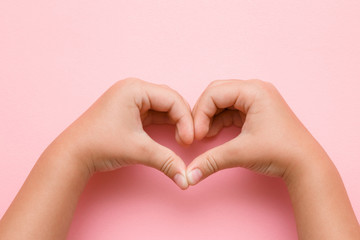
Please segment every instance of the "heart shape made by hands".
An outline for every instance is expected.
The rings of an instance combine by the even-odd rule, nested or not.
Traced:
[[[187,145],[192,143],[193,139],[198,140],[215,136],[225,127],[233,125],[240,128],[241,132],[232,139],[218,146],[212,148],[199,155],[186,167],[183,161],[175,154],[166,158],[159,169],[174,180],[177,185],[184,189],[190,185],[194,185],[208,176],[222,169],[236,167],[243,167],[269,176],[283,176],[286,170],[289,161],[298,150],[296,144],[301,137],[313,142],[307,131],[293,113],[279,93],[272,84],[258,80],[225,80],[212,82],[200,96],[195,105],[191,112],[191,119],[183,117],[187,114],[178,114],[177,119],[167,120],[162,119],[156,123],[172,123],[176,125],[176,142]],[[189,137],[192,130],[195,136]]]

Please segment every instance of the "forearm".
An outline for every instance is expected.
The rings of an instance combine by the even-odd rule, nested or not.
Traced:
[[[293,171],[293,175],[288,177],[286,181],[294,210],[299,238],[308,240],[315,239],[317,240],[322,239],[360,239],[360,228],[340,176],[336,168],[328,157],[325,152],[320,151],[320,153],[313,155],[305,161],[312,164],[304,165]]]
[[[90,176],[91,175],[86,167],[84,168],[83,164],[75,159],[68,147],[64,143],[56,139],[43,153],[37,162],[14,200],[0,222],[0,239],[34,239],[38,240],[45,239],[65,239],[78,199]]]

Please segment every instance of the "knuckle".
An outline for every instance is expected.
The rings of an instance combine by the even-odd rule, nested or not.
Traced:
[[[177,103],[183,108],[184,107],[186,109],[190,109],[190,106],[186,101],[177,91],[173,90],[173,94],[175,95],[173,95],[176,102]]]
[[[248,80],[248,82],[253,90],[255,96],[260,97],[263,99],[267,99],[272,97],[277,91],[277,90],[273,84],[269,82],[264,81],[257,79],[250,79],[252,80]]]
[[[125,86],[130,87],[128,86],[133,87],[135,87],[133,86],[137,87],[144,82],[144,81],[138,78],[132,77],[127,77],[127,78],[120,80],[117,82],[116,81],[116,85],[123,87]]]
[[[211,153],[208,153],[205,157],[205,166],[206,168],[211,174],[217,172],[219,170],[218,163],[217,164],[216,160]]]
[[[223,85],[223,81],[221,80],[215,80],[211,82],[205,90],[204,93],[204,95],[208,97],[209,96],[216,94],[218,90],[217,89],[222,83]]]
[[[116,82],[112,87],[112,88],[116,94],[121,94],[119,95],[125,94],[125,96],[137,96],[141,95],[143,87],[145,86],[143,86],[146,82],[140,79],[132,77],[128,77],[128,78],[123,79]]]
[[[150,157],[154,155],[153,148],[149,147],[147,141],[139,141],[139,139],[137,138],[133,138],[128,142],[134,143],[134,147],[131,150],[131,155],[137,156],[140,152],[141,154],[142,158],[136,158],[139,159],[135,162],[137,163],[141,163],[147,165],[151,165],[152,157]]]
[[[173,155],[174,154],[168,153],[168,155],[165,160],[162,164],[160,168],[160,171],[164,173],[165,175],[169,176],[170,172],[170,170],[171,170],[174,163],[175,159]]]
[[[162,88],[168,92],[172,98],[182,98],[180,94],[175,90],[169,86],[165,84],[159,84],[161,85],[157,85]]]
[[[274,86],[272,83],[265,81],[257,79],[250,79],[249,82],[255,87],[260,90],[265,91],[273,91],[275,87]]]
[[[129,83],[137,82],[142,81],[141,79],[134,77],[128,77],[122,80],[123,81]]]
[[[226,81],[224,80],[214,80],[210,82],[208,86],[208,88],[215,88],[215,87],[220,85]]]
[[[223,81],[221,80],[213,80],[212,82],[211,80],[210,86],[219,84]]]
[[[275,84],[274,86],[271,82],[265,82],[266,87],[267,91],[271,92],[274,93],[272,92],[277,92],[278,91],[276,87],[275,88]]]
[[[253,83],[256,84],[261,84],[265,81],[259,79],[253,78],[255,79],[249,79],[248,81]]]
[[[178,92],[173,89],[169,87],[168,90],[169,88],[170,92],[174,98],[175,98],[179,101],[182,101],[183,99],[183,98]]]
[[[216,89],[217,87],[227,85],[229,87],[233,85],[233,84],[237,84],[242,82],[245,80],[237,79],[222,79],[220,80],[215,80],[211,82],[208,86],[208,90],[209,89],[216,91]]]
[[[256,88],[257,90],[261,90],[265,88],[266,83],[264,81],[257,79],[252,79],[248,80],[248,83],[250,83],[252,87]]]
[[[161,84],[158,86],[160,86],[166,89],[172,89],[166,84]]]

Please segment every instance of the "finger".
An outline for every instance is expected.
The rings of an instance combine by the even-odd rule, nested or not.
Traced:
[[[177,139],[178,143],[191,144],[194,137],[194,133],[193,120],[191,114],[190,108],[187,102],[175,91],[167,87],[149,83],[148,87],[145,89],[146,93],[147,99],[145,106],[148,110],[150,109],[161,112],[167,112],[169,117],[176,125],[178,138]]]
[[[240,80],[232,79],[228,79],[224,80],[216,80],[211,82],[207,87],[208,89],[210,86],[215,87],[218,85],[226,83],[230,83],[235,81],[239,81]],[[197,108],[198,104],[199,101],[197,101],[194,106],[192,112],[195,112]],[[205,92],[206,91],[203,91],[199,98],[200,99],[201,99]]]
[[[168,113],[164,112],[159,112],[151,110],[150,110],[146,112],[146,113],[142,118],[142,120],[143,126],[147,126],[151,124],[174,124],[175,122],[170,118],[169,117]]]
[[[144,127],[149,125],[152,124],[175,124],[174,120],[170,118],[169,117],[168,113],[162,112],[158,112],[150,110],[146,113],[146,115],[142,121]],[[183,145],[183,141],[180,139],[178,127],[175,130],[175,138],[177,142]]]
[[[241,80],[235,80],[231,81],[225,81],[222,83],[218,80],[215,85],[210,85],[204,92],[198,100],[192,114],[194,119],[195,137],[200,140],[208,133],[210,126],[211,119],[216,113],[218,109],[228,108],[233,106],[236,109],[246,114],[252,103],[256,94],[253,87],[245,81]]]
[[[187,109],[190,115],[192,123],[192,129],[193,127],[191,138],[191,142],[185,142],[181,139],[179,130],[178,126],[176,126],[175,137],[176,141],[182,145],[186,145],[191,144],[194,138],[194,134],[193,119],[191,113],[191,108],[189,104],[182,96],[178,94],[182,99],[184,103],[187,107]]]
[[[170,118],[168,113],[164,112],[159,112],[151,110],[150,110],[146,112],[144,116],[142,116],[142,123],[144,127],[153,124],[175,124],[174,120]],[[183,145],[185,145],[181,139],[180,140],[179,131],[177,127],[175,133],[175,138],[177,142]]]
[[[187,189],[188,185],[185,172],[186,166],[182,159],[171,150],[167,148],[156,142],[149,137],[148,137],[141,143],[143,147],[142,150],[143,155],[141,153],[142,158],[137,160],[141,163],[159,170],[169,177],[171,179],[182,189]]]
[[[228,168],[244,166],[249,160],[251,156],[251,152],[246,150],[246,146],[242,143],[244,142],[240,136],[239,137],[207,151],[194,159],[187,168],[186,172],[187,176],[187,180],[189,185],[194,185],[214,173],[220,170]]]
[[[245,115],[241,112],[237,110],[226,110],[214,116],[211,122],[209,130],[206,136],[207,137],[212,137],[216,135],[220,132],[222,128],[227,127],[234,125],[240,128],[241,128],[243,124],[245,119]]]

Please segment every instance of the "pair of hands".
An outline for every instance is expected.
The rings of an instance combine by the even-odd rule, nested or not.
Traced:
[[[128,78],[117,82],[111,87],[83,114],[58,137],[68,144],[70,153],[87,168],[90,174],[100,171],[108,171],[132,164],[143,164],[160,170],[170,178],[182,189],[186,189],[189,185],[193,185],[219,170],[234,167],[243,167],[270,176],[290,177],[300,168],[307,165],[303,160],[305,154],[314,154],[314,148],[321,148],[316,141],[296,117],[274,86],[269,83],[258,80],[225,80],[212,82],[204,91],[192,110],[183,97],[167,86],[154,84],[133,78]],[[198,156],[186,167],[182,159],[171,150],[159,144],[148,136],[142,127],[151,124],[176,124],[176,141],[180,144],[187,145],[192,143],[194,139],[200,140],[206,137],[214,136],[224,127],[234,124],[243,129],[237,137]]]
[[[136,79],[126,79],[116,83],[107,91],[82,115],[55,139],[40,157],[14,200],[0,222],[0,239],[65,239],[78,199],[90,176],[97,171],[107,171],[131,164],[143,164],[160,170],[173,180],[180,188],[185,189],[221,169],[233,167],[244,167],[263,174],[282,177],[286,183],[294,211],[299,239],[360,239],[360,231],[358,223],[340,176],[327,154],[296,117],[278,92],[271,84],[257,80],[233,80],[215,81],[206,88],[192,110],[184,99],[176,92],[168,87],[149,83]],[[191,144],[193,140],[216,135],[224,126],[235,125],[243,130],[237,137],[198,156],[186,167],[184,163],[174,152],[151,139],[143,129],[144,125],[153,124],[176,124],[176,140],[181,144]]]

